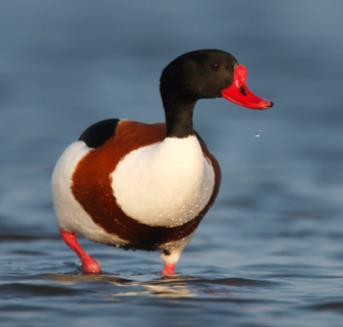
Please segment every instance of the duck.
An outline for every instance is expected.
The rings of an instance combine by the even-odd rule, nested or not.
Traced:
[[[100,264],[77,242],[80,235],[92,241],[125,249],[155,251],[159,251],[163,264],[162,275],[169,276],[175,274],[175,266],[203,218],[214,202],[218,194],[221,178],[220,165],[203,140],[193,127],[193,114],[197,100],[222,98],[244,107],[257,110],[267,109],[273,106],[272,102],[255,95],[247,86],[247,68],[238,62],[230,52],[214,49],[200,49],[183,54],[174,59],[163,69],[159,85],[166,122],[147,123],[114,118],[100,121],[85,129],[77,140],[70,144],[64,151],[55,165],[52,176],[52,188],[53,202],[61,237],[68,247],[79,257],[83,274],[98,274],[102,272]]]

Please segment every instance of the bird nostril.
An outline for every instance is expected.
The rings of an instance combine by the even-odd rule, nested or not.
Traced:
[[[239,89],[239,90],[241,93],[242,94],[245,96],[247,96],[247,93],[244,87],[242,85]]]

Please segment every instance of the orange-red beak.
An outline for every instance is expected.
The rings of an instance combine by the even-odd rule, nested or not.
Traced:
[[[261,110],[269,108],[273,106],[273,102],[264,99],[257,96],[251,92],[248,88],[246,84],[247,74],[247,68],[243,65],[236,65],[234,68],[234,75],[232,84],[228,87],[222,90],[221,93],[224,98],[233,102],[237,104],[248,108],[257,110]]]

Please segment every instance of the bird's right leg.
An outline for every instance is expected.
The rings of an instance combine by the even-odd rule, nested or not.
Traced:
[[[101,268],[98,262],[87,253],[85,251],[79,244],[75,233],[68,232],[61,228],[60,231],[61,236],[65,243],[79,256],[81,263],[83,272],[86,273],[97,274],[101,273]]]

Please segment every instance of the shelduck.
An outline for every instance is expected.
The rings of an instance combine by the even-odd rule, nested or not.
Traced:
[[[80,257],[83,273],[101,273],[101,265],[78,244],[77,233],[90,240],[127,249],[156,250],[160,251],[164,266],[162,274],[171,275],[180,256],[200,222],[216,198],[220,183],[220,167],[214,156],[210,153],[206,145],[193,128],[193,112],[197,100],[222,97],[244,107],[255,109],[265,109],[271,107],[273,103],[256,96],[246,86],[247,71],[246,67],[238,63],[234,56],[221,50],[208,49],[189,52],[176,58],[165,67],[160,78],[160,89],[165,115],[165,122],[148,124],[129,120],[109,119],[98,122],[87,128],[81,135],[77,141],[68,146],[59,159],[54,169],[52,179],[53,200],[62,239]]]

